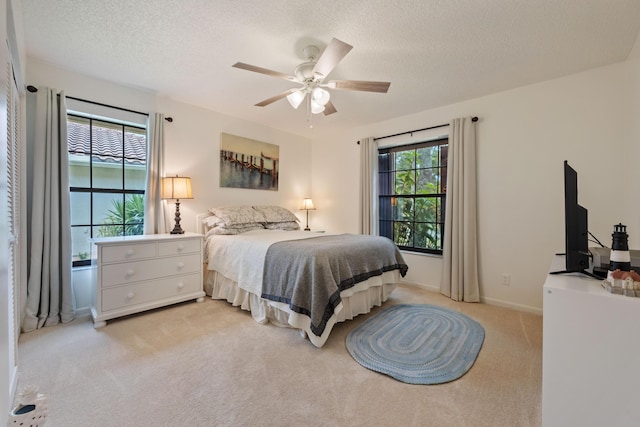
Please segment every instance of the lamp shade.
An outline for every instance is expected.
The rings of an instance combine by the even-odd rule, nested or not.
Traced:
[[[316,103],[322,106],[324,106],[328,103],[330,99],[330,95],[329,92],[319,87],[317,87],[312,91],[313,99]]]
[[[314,101],[316,100],[311,100],[310,105],[312,114],[317,114],[322,113],[325,109],[326,108],[322,105],[321,105]]]
[[[311,198],[306,198],[304,199],[303,200],[300,209],[301,210],[315,210],[315,207]]]
[[[287,94],[287,99],[294,109],[297,109],[305,98],[307,93],[302,90],[298,90],[294,92],[293,92],[288,95]]]
[[[162,178],[162,184],[161,199],[193,199],[191,184],[191,177],[182,177],[176,176],[174,177],[166,177]]]

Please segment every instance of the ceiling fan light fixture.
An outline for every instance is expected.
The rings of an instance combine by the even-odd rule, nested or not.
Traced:
[[[303,101],[306,95],[302,90],[298,90],[294,92],[293,92],[286,97],[289,102],[294,109],[297,109]]]
[[[314,88],[312,93],[313,99],[316,103],[322,106],[324,106],[328,103],[330,99],[330,95],[328,91],[319,87],[315,87],[317,88]]]
[[[323,113],[326,117],[337,112],[328,90],[355,91],[386,93],[391,82],[351,80],[332,80],[325,83],[326,79],[338,64],[354,47],[333,37],[322,53],[317,46],[311,45],[304,47],[303,52],[308,61],[298,65],[294,71],[294,76],[284,73],[240,62],[235,63],[233,67],[282,79],[303,86],[281,92],[254,105],[262,108],[286,97],[291,106],[296,110],[304,101],[307,119],[311,128],[311,115]]]
[[[311,109],[312,114],[319,114],[323,112],[325,108],[325,106],[318,103],[314,100],[312,99],[310,103]]]

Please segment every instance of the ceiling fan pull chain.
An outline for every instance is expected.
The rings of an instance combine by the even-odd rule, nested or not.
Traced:
[[[306,97],[307,111],[307,120],[309,124],[309,128],[313,128],[312,121],[311,102],[311,97],[308,93]]]

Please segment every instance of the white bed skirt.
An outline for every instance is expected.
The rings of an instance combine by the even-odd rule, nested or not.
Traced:
[[[206,294],[215,299],[225,300],[233,305],[250,312],[254,320],[261,324],[272,323],[278,326],[298,328],[316,347],[322,347],[326,341],[335,323],[351,319],[360,314],[370,313],[372,307],[381,305],[386,301],[401,279],[399,270],[394,270],[368,279],[341,293],[342,303],[336,309],[334,315],[328,322],[322,336],[315,336],[310,330],[310,318],[291,311],[287,304],[263,299],[238,287],[236,282],[213,270],[207,270],[205,265],[205,275],[204,286]]]

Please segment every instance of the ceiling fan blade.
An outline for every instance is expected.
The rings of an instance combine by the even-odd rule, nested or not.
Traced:
[[[334,106],[330,100],[324,107],[325,107],[323,113],[326,116],[337,112],[336,108]]]
[[[279,72],[260,67],[255,66],[240,62],[236,62],[232,67],[238,68],[263,74],[287,80],[296,82],[297,81],[295,77]]]
[[[271,97],[260,102],[254,105],[256,106],[263,107],[286,97],[290,94],[298,90],[297,88],[293,88],[295,89],[290,89],[286,91]]]
[[[334,68],[350,51],[354,47],[333,37],[329,44],[320,57],[313,69],[313,74],[317,73],[321,75],[320,81],[322,81]]]
[[[365,81],[345,80],[330,80],[326,85],[322,85],[332,89],[341,90],[364,91],[371,92],[386,93],[390,85],[390,82]]]

